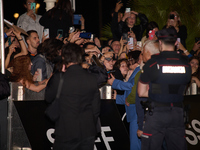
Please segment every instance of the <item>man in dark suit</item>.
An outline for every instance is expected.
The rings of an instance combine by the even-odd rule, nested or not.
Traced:
[[[100,111],[100,97],[96,77],[83,69],[80,65],[82,61],[82,50],[79,46],[75,44],[69,43],[62,48],[62,56],[64,64],[66,70],[63,74],[63,79],[64,79],[62,88],[59,99],[60,103],[60,116],[55,125],[55,140],[53,148],[55,150],[78,150],[76,149],[83,150],[93,150],[96,132],[97,119],[99,115]],[[50,103],[55,99],[60,77],[60,73],[55,73],[51,78],[48,83],[46,90],[46,101]]]

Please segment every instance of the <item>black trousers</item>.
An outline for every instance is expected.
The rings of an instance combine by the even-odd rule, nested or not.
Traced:
[[[94,148],[95,137],[93,136],[91,137],[90,137],[83,139],[73,139],[69,141],[63,142],[62,142],[55,140],[53,147],[53,150],[93,150]]]
[[[185,137],[185,129],[183,115],[183,108],[175,107],[155,107],[153,110],[153,114],[149,114],[147,111],[146,118],[142,138],[142,145],[141,149],[144,150],[161,150],[164,138],[167,145],[167,149],[170,150],[186,150],[186,141],[184,135]]]

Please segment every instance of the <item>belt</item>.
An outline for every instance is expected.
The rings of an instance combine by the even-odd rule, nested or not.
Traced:
[[[178,107],[183,108],[183,103],[181,102],[179,102],[167,103],[157,102],[153,101],[152,104],[154,107]]]

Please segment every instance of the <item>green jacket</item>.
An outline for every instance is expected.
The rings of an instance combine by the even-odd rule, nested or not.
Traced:
[[[127,98],[127,102],[130,104],[135,104],[136,94],[137,90],[137,86],[138,82],[141,72],[141,69],[135,76],[134,81],[134,86],[132,87],[132,91],[131,92],[128,96]]]

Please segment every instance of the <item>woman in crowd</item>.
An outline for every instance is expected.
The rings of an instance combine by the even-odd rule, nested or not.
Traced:
[[[200,60],[199,57],[195,56],[194,56],[190,58],[190,63],[192,70],[192,75],[191,82],[195,81],[194,82],[198,85],[196,86],[200,87],[200,73],[199,64]]]
[[[10,63],[10,67],[12,67],[12,73],[10,77],[10,81],[12,82],[16,82],[23,86],[24,87],[30,90],[35,92],[39,92],[45,88],[47,84],[48,80],[45,80],[40,83],[42,84],[36,85],[35,86],[34,81],[33,77],[30,72],[31,68],[31,61],[29,56],[27,55],[24,55],[17,57]]]
[[[72,9],[70,0],[58,0],[58,1],[55,6],[44,14],[43,15],[40,20],[40,24],[44,26],[44,28],[48,28],[49,30],[49,36],[50,38],[54,38],[58,36],[59,34],[59,38],[63,37],[64,38],[68,36],[69,31],[69,27],[71,27],[73,23],[73,11]]]
[[[158,24],[154,21],[152,21],[148,23],[146,30],[146,36],[143,37],[141,41],[142,42],[142,46],[147,40],[156,40],[157,38],[155,34],[159,29]]]
[[[115,78],[120,80],[124,81],[128,72],[129,68],[128,70],[128,60],[126,59],[120,59],[119,61],[118,59],[114,65],[114,67],[113,67],[115,71],[114,74]],[[117,90],[117,94],[122,95],[124,94],[124,91]]]
[[[187,29],[185,25],[182,25],[181,20],[179,14],[175,11],[171,11],[168,16],[167,24],[162,28],[170,28],[168,27],[172,26],[176,29],[178,38],[180,38],[180,39],[179,43],[180,41],[184,47],[186,47],[186,43],[185,42],[187,38]]]

